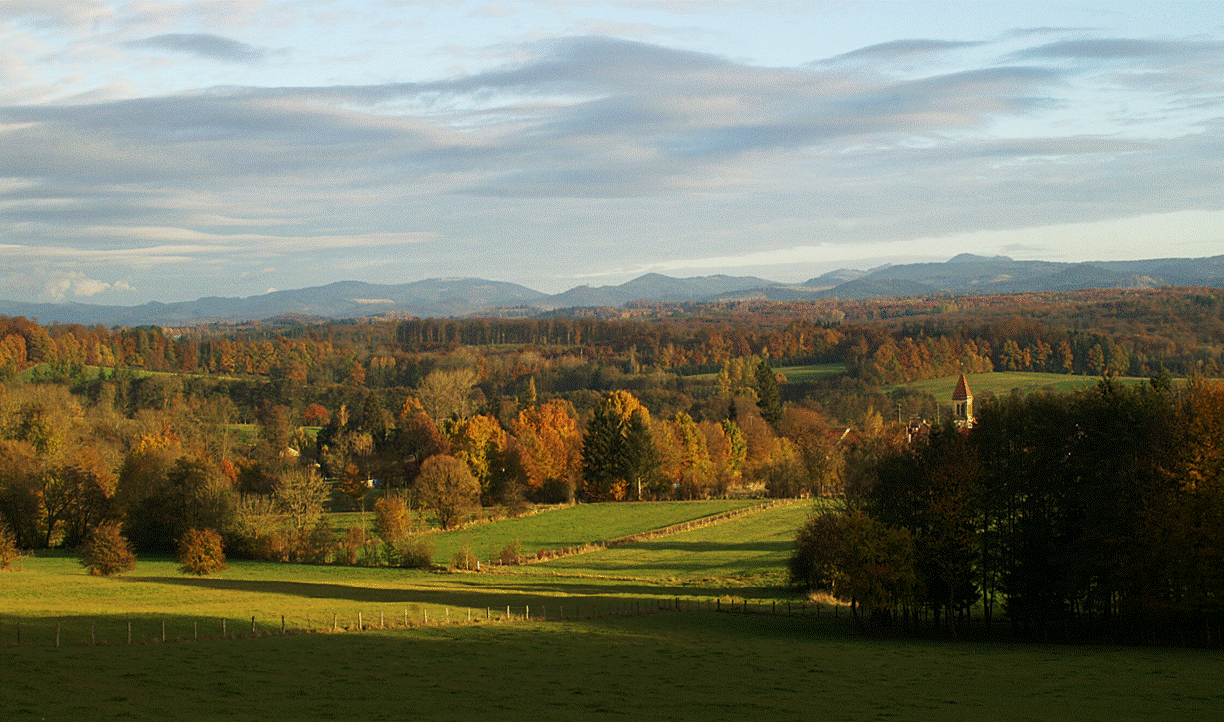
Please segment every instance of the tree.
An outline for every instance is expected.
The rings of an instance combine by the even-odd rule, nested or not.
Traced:
[[[572,496],[573,481],[581,472],[581,455],[582,439],[569,402],[554,400],[537,407],[522,410],[511,424],[511,432],[516,440],[516,448],[528,488],[538,494],[547,486],[568,486],[566,497]]]
[[[136,559],[130,544],[123,535],[119,523],[103,523],[94,528],[82,549],[81,564],[87,568],[91,576],[109,576],[131,570],[135,567]]]
[[[584,488],[589,497],[595,500],[623,500],[633,493],[641,499],[641,488],[658,468],[659,462],[651,437],[649,413],[632,394],[626,391],[614,391],[606,395],[595,409],[583,439],[583,472]]]
[[[386,542],[393,545],[400,543],[412,533],[412,519],[411,514],[404,500],[398,496],[387,496],[379,499],[374,503],[375,519],[375,529],[379,536]]]
[[[450,370],[440,370],[432,372],[424,378],[417,390],[417,395],[426,413],[436,422],[454,416],[461,418],[465,417],[470,413],[472,389],[478,379],[477,373],[473,369],[462,368]]]
[[[294,529],[300,532],[313,524],[322,516],[323,504],[331,491],[327,483],[314,468],[294,468],[281,473],[274,487],[273,496],[281,510],[291,518]]]
[[[762,417],[771,424],[777,424],[782,418],[783,408],[776,374],[766,359],[762,359],[756,373],[758,400],[757,404],[761,411]]]
[[[503,468],[509,439],[495,417],[487,415],[479,415],[447,424],[454,456],[466,462],[480,485],[482,500],[491,505],[499,495],[500,482],[504,481]]]
[[[467,464],[453,456],[436,454],[425,461],[415,483],[419,501],[423,507],[434,512],[442,528],[449,529],[459,522],[472,510],[479,506],[480,484],[472,475]]]

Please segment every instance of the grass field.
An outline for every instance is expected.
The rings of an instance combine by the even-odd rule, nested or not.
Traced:
[[[842,375],[846,373],[845,365],[841,363],[827,363],[796,366],[787,366],[774,368],[776,372],[784,375],[788,382],[794,383],[818,381]]]
[[[1100,381],[1099,377],[1029,372],[993,372],[982,374],[968,374],[967,379],[971,391],[978,397],[989,395],[1008,395],[1014,390],[1024,394],[1036,391],[1069,392],[1091,387]],[[952,376],[943,378],[918,381],[900,385],[929,392],[939,400],[950,399],[960,376]],[[1118,381],[1131,384],[1147,383],[1149,379],[1133,377],[1117,377]],[[887,392],[899,386],[893,386],[883,389]]]
[[[479,523],[463,529],[431,534],[430,539],[434,546],[434,558],[437,563],[446,564],[466,545],[481,559],[495,558],[514,539],[520,540],[523,554],[533,554],[542,549],[552,550],[612,539],[640,532],[664,527],[760,503],[751,500],[714,500],[704,501],[583,504],[550,509],[526,516],[492,523]],[[363,516],[358,511],[329,515],[335,528],[341,529],[360,524]],[[368,511],[363,517],[368,528],[373,528],[374,514]]]
[[[184,577],[170,560],[141,560],[133,572],[111,579],[88,577],[72,555],[54,553],[23,559],[18,572],[0,573],[0,658],[8,664],[0,688],[0,720],[209,720],[594,719],[634,716],[665,720],[796,719],[1215,720],[1224,706],[1224,663],[1218,653],[1168,649],[984,644],[860,637],[841,619],[700,611],[665,611],[639,616],[607,616],[609,609],[723,596],[795,600],[791,591],[778,586],[794,530],[812,510],[811,502],[799,502],[666,537],[493,573],[432,573],[417,571],[241,562],[210,578]],[[633,524],[594,504],[574,508],[602,533],[571,532],[565,509],[524,518],[513,533],[550,547],[585,536],[619,536],[710,512],[697,504],[638,512]],[[529,604],[534,619],[546,612],[552,621],[498,622],[508,604],[520,617]],[[468,530],[495,545],[504,521]],[[279,634],[281,613],[290,632],[311,629],[317,633]],[[222,618],[230,635],[247,638],[219,639]],[[556,622],[563,609],[568,616],[599,617]],[[23,647],[15,646],[18,622],[23,626]],[[63,647],[53,647],[58,622]],[[355,630],[359,612],[368,631]],[[125,644],[130,621],[135,645]],[[252,615],[260,634],[249,637]],[[376,630],[380,618],[394,629]],[[330,633],[334,614],[341,633]],[[169,643],[160,643],[163,621]],[[413,626],[402,626],[405,609]]]
[[[1218,653],[1182,650],[975,644],[862,638],[830,620],[688,612],[571,622],[445,626],[408,630],[126,646],[3,649],[10,670],[3,686],[3,712],[7,720],[82,720],[122,718],[137,720],[483,720],[644,718],[666,720],[803,720],[1162,720],[1217,720],[1224,701]]]

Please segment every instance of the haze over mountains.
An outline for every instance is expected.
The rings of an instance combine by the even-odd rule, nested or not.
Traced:
[[[865,271],[843,269],[827,273],[797,285],[776,283],[762,278],[719,275],[681,279],[651,273],[617,286],[580,286],[552,296],[520,285],[481,279],[430,279],[395,285],[345,281],[312,288],[272,292],[245,298],[204,297],[195,301],[164,304],[153,302],[137,306],[107,306],[75,303],[43,304],[0,300],[0,315],[34,317],[43,323],[74,323],[109,326],[174,325],[265,320],[289,315],[326,318],[352,318],[376,316],[456,317],[473,315],[526,316],[582,307],[617,307],[633,301],[694,302],[745,299],[797,300],[831,298],[857,299],[941,294],[1038,292],[1098,288],[1153,288],[1163,286],[1224,286],[1224,255],[1207,258],[1075,263],[1017,261],[1003,256],[989,257],[961,254],[943,263],[891,265]]]

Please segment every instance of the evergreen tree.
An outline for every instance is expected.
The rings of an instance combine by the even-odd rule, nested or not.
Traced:
[[[757,403],[763,418],[771,424],[776,424],[781,420],[783,413],[782,403],[775,373],[767,360],[762,360],[756,371],[758,399]]]

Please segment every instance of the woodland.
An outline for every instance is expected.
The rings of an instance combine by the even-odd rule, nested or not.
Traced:
[[[427,529],[526,512],[532,504],[767,496],[834,498],[840,505],[803,526],[790,567],[794,584],[847,599],[862,629],[962,631],[971,612],[1019,637],[1041,639],[1109,639],[1218,646],[1224,632],[1224,391],[1214,379],[1224,375],[1224,290],[1168,288],[855,301],[640,304],[537,318],[369,319],[333,323],[291,318],[266,323],[182,328],[45,326],[24,318],[0,318],[0,567],[24,550],[129,543],[138,554],[198,551],[204,542],[231,556],[282,561],[399,566],[432,565]],[[1074,394],[1014,394],[978,399],[978,424],[966,434],[945,423],[948,402],[904,385],[923,379],[1014,371],[1100,378],[1091,389]],[[333,528],[323,511],[374,507],[376,531]]]

